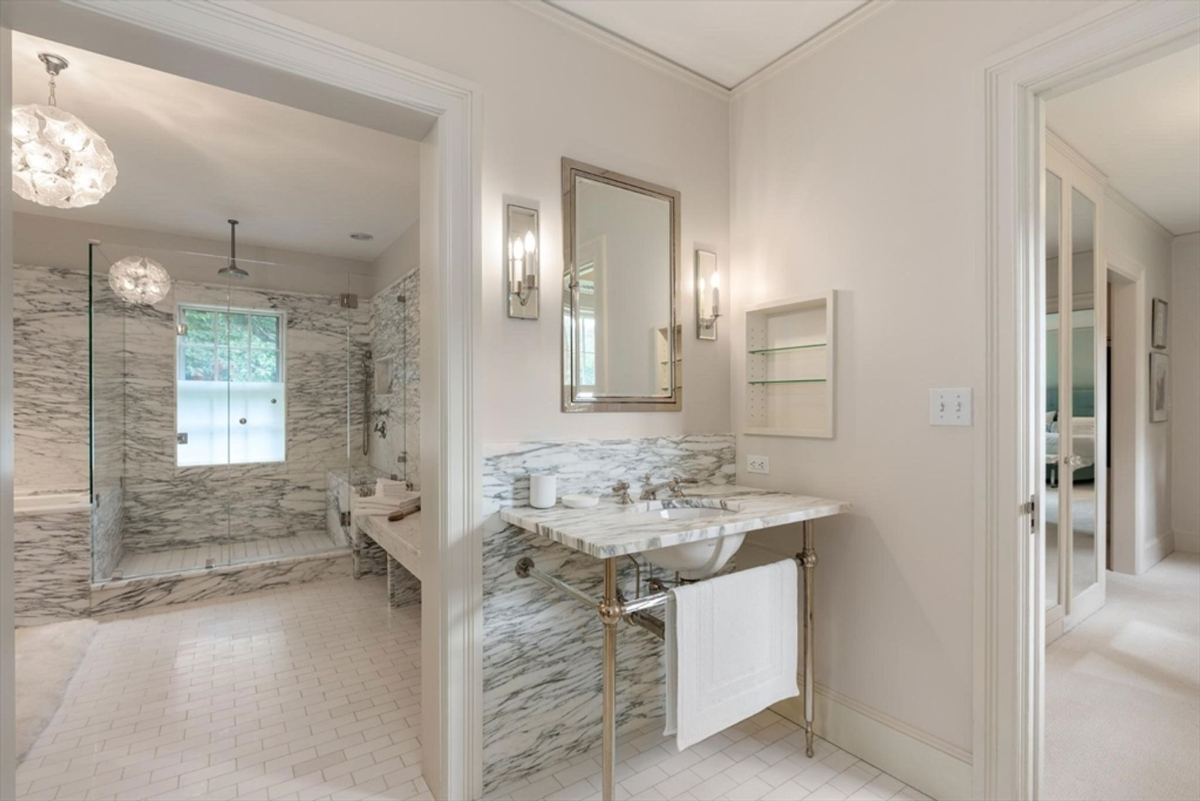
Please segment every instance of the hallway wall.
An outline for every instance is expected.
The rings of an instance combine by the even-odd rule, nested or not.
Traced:
[[[1177,550],[1200,552],[1200,232],[1174,238],[1171,274],[1171,303],[1169,319],[1169,351],[1171,355],[1171,384],[1172,443],[1171,474],[1172,490],[1171,521]]]

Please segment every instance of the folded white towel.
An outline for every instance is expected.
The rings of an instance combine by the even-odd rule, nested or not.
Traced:
[[[405,496],[411,492],[407,487],[406,482],[397,480],[385,479],[377,479],[376,486],[376,496],[394,497]]]
[[[797,674],[798,649],[797,568],[794,560],[788,560],[675,588],[667,605],[665,637],[666,667],[666,734],[675,734],[680,751],[759,712],[778,701],[798,695]]]

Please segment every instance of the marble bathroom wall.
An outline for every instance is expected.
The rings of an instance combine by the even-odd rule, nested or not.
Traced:
[[[140,552],[326,532],[326,473],[366,461],[354,444],[361,441],[363,402],[350,365],[359,359],[368,342],[369,309],[342,309],[340,298],[177,281],[168,297],[154,306],[125,307],[124,364],[125,520],[122,543],[126,551]],[[285,311],[286,457],[284,462],[176,467],[175,383],[176,311],[180,303]]]
[[[602,589],[602,562],[500,521],[498,509],[528,504],[530,473],[556,473],[559,495],[584,492],[607,494],[620,479],[629,481],[636,496],[646,472],[656,481],[687,475],[707,484],[731,484],[736,480],[735,437],[730,434],[633,439],[495,444],[484,446],[483,478],[484,764],[485,792],[492,792],[558,762],[592,751],[599,746],[601,725],[602,625],[594,612],[536,582],[518,578],[513,571],[519,558],[529,555],[541,569],[598,597]],[[642,629],[621,625],[618,637],[618,729],[628,731],[662,715],[663,677],[661,641]],[[626,559],[620,570],[621,587],[632,597],[636,584],[634,565]],[[652,574],[648,566],[642,567],[643,581]]]
[[[88,320],[88,279],[87,272],[14,264],[13,279],[14,485],[17,493],[41,493],[89,489]]]
[[[370,340],[373,367],[382,375],[380,381],[371,381],[372,425],[370,465],[380,472],[410,481],[414,489],[420,489],[420,376],[419,363],[420,345],[419,270],[414,270],[377,294],[371,301]],[[384,362],[390,363],[390,371],[383,370]],[[379,391],[386,385],[391,391]]]
[[[91,566],[91,540],[89,511],[86,506],[78,510],[19,513],[14,517],[14,589],[15,621],[18,626],[40,625],[88,615],[90,606]]]

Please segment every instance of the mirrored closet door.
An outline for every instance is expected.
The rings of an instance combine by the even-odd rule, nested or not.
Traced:
[[[1047,148],[1044,190],[1045,228],[1045,382],[1043,452],[1044,460],[1045,600],[1048,643],[1100,608],[1104,602],[1105,538],[1097,535],[1105,531],[1104,420],[1106,416],[1104,386],[1105,283],[1099,241],[1103,191],[1098,183],[1051,144]]]

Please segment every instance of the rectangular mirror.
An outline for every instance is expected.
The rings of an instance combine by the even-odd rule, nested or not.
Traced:
[[[680,194],[676,191],[564,158],[562,172],[564,224],[563,330],[563,410],[567,412],[678,411],[682,406],[682,354],[677,315],[679,271]]]

